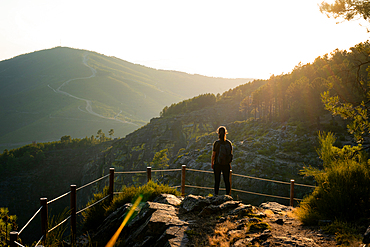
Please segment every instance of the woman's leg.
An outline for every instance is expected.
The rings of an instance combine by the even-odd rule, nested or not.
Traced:
[[[222,166],[222,170],[224,182],[225,183],[226,195],[231,195],[231,188],[230,181],[229,179],[231,166],[230,165],[224,166]]]
[[[215,177],[214,191],[215,195],[218,195],[220,183],[221,171],[221,166],[216,164],[214,166],[214,179]]]

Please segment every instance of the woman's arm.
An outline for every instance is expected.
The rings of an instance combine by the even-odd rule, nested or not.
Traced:
[[[211,162],[211,166],[213,170],[214,168],[214,164],[216,153],[216,151],[213,151],[212,153]]]

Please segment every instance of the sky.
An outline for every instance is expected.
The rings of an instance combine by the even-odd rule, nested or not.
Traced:
[[[184,1],[176,0],[106,0],[102,1],[88,0],[0,0],[0,61],[23,54],[59,46],[64,46],[93,51],[157,69],[173,70],[215,77],[234,78],[254,78],[267,79],[273,74],[277,75],[291,72],[296,65],[313,62],[315,58],[331,52],[336,49],[345,50],[369,39],[369,34],[364,26],[360,26],[358,21],[343,21],[337,25],[338,20],[328,17],[320,12],[318,5],[323,0],[266,0],[262,1],[240,0],[188,0]]]

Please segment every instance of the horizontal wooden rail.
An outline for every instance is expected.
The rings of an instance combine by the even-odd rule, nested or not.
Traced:
[[[164,170],[158,169],[160,170],[150,170],[153,172],[168,172],[177,171],[181,171],[181,169],[162,169]]]
[[[202,172],[205,173],[213,173],[211,174],[215,173],[212,171],[200,170],[189,168],[185,169],[188,171]]]
[[[80,187],[76,189],[77,191],[84,188],[97,182],[109,176],[109,174],[106,175],[91,182]]]
[[[269,197],[281,199],[285,199],[290,200],[290,198],[289,197],[285,197],[272,195],[260,193],[253,192],[241,190],[235,189],[230,189],[233,191],[245,193],[256,195]],[[205,187],[189,185],[185,185],[185,187],[196,188],[202,189],[206,189],[213,190],[214,188],[209,187]],[[220,190],[227,190],[224,188],[220,188]],[[303,200],[301,199],[293,198],[295,199],[293,200]]]
[[[252,179],[264,181],[278,183],[290,185],[290,183],[288,182],[274,180],[261,178],[254,177],[245,175],[237,174],[233,174],[234,176],[238,176],[240,177]]]
[[[189,185],[185,185],[185,187],[195,188],[204,189],[208,189],[212,190],[215,188],[207,187],[197,186]],[[219,188],[219,190],[227,190],[224,188]]]
[[[101,199],[93,204],[92,204],[88,206],[83,209],[82,209],[77,212],[76,213],[76,214],[80,214],[81,213],[89,208],[90,208],[96,205],[110,196],[111,195],[107,195],[107,196]]]
[[[122,171],[120,172],[115,172],[115,174],[134,174],[141,173],[145,173],[148,171]]]
[[[232,191],[235,191],[245,193],[256,195],[269,197],[281,199],[285,199],[290,200],[290,198],[289,197],[285,197],[279,196],[271,195],[260,193],[253,192],[241,190],[236,189],[232,189]]]
[[[47,204],[49,204],[58,200],[64,197],[65,196],[69,195],[70,193],[70,191],[58,197],[53,199],[53,200],[47,202]]]

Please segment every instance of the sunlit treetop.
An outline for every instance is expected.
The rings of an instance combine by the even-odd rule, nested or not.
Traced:
[[[337,18],[339,17],[349,21],[350,20],[352,20],[356,18],[362,18],[367,21],[370,21],[370,1],[366,0],[335,0],[335,2],[331,4],[325,1],[320,4],[320,12],[325,13],[329,16],[327,17],[333,16],[331,17]]]

